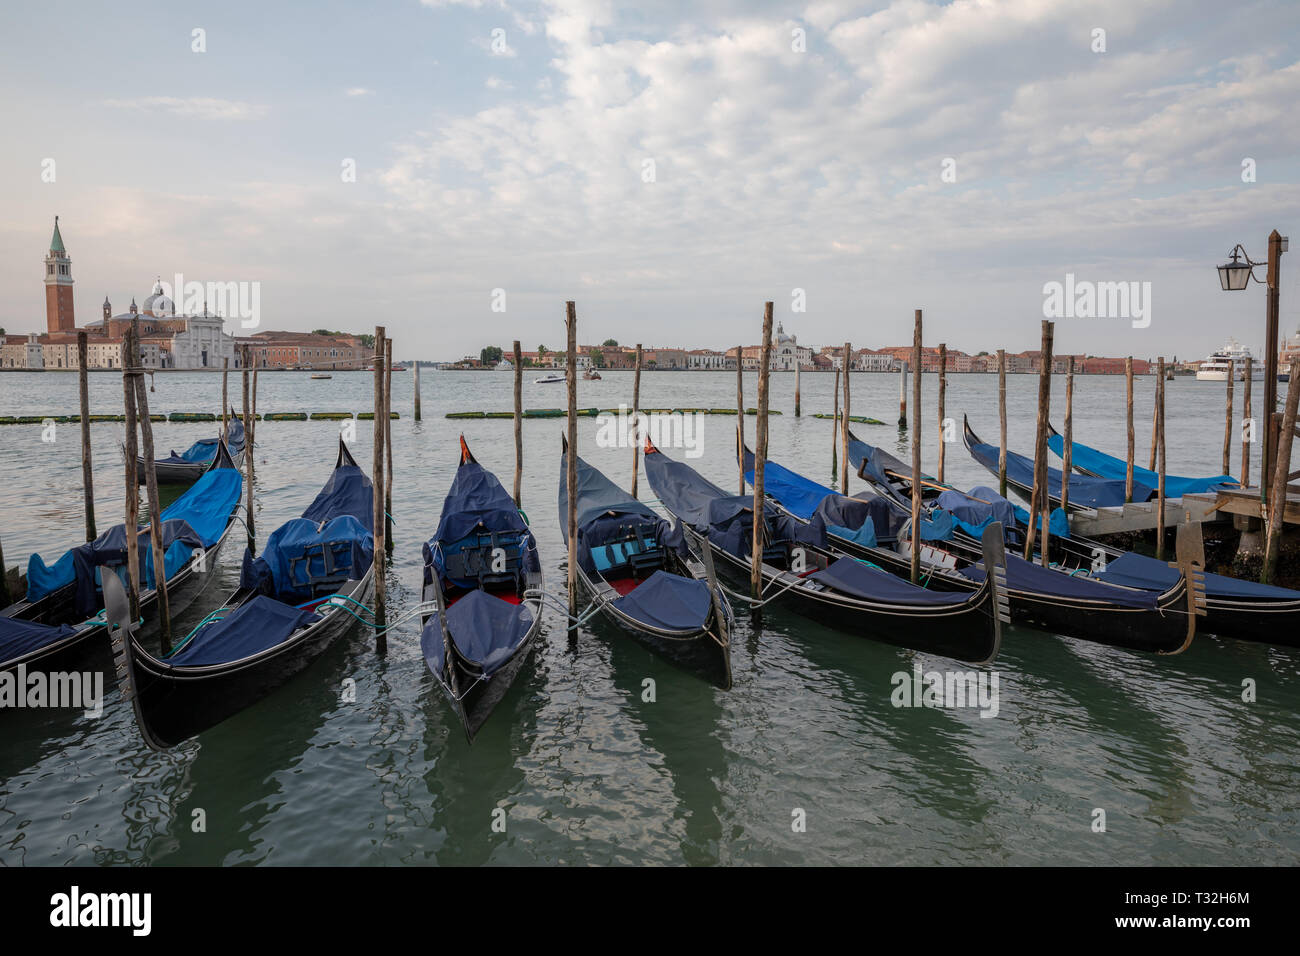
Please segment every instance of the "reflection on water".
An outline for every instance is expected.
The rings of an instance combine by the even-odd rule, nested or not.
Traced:
[[[470,748],[420,655],[418,621],[400,626],[379,658],[372,633],[358,626],[283,690],[167,755],[152,754],[138,741],[129,708],[110,690],[101,720],[68,713],[5,714],[0,752],[0,862],[213,864],[806,863],[1297,863],[1300,859],[1297,755],[1300,751],[1300,653],[1201,637],[1179,658],[1145,656],[1012,627],[999,660],[999,714],[891,706],[892,674],[954,665],[805,622],[777,603],[756,631],[741,613],[733,637],[734,688],[726,693],[682,672],[597,619],[569,642],[561,616],[549,612],[531,661]],[[418,601],[422,540],[432,533],[458,458],[455,437],[463,430],[480,461],[509,481],[515,463],[509,420],[447,421],[447,411],[510,409],[510,376],[431,372],[423,377],[425,422],[394,422],[396,548],[388,584],[394,613]],[[82,538],[80,451],[77,427],[60,425],[54,443],[42,443],[40,426],[0,426],[0,537],[10,564],[36,549],[50,560]],[[339,425],[322,422],[259,424],[256,493],[258,540],[305,506],[329,472]],[[524,499],[552,590],[563,588],[563,557],[555,504],[559,419],[525,422]],[[1206,423],[1222,434],[1223,390],[1180,379],[1170,383],[1170,471],[1191,474],[1215,470],[1218,452],[1203,445]],[[793,376],[773,378],[772,458],[822,478],[830,474],[831,423],[792,416]],[[325,384],[297,374],[265,375],[258,386],[263,411],[364,410],[371,399],[368,376],[340,374]],[[1123,378],[1081,377],[1076,383],[1075,435],[1103,449],[1124,448]],[[645,407],[734,406],[733,375],[646,373],[641,388]],[[76,408],[75,376],[0,374],[0,414],[64,413]],[[121,425],[93,427],[98,523],[102,531],[122,513]],[[219,375],[159,375],[150,406],[162,412],[217,410]],[[997,432],[996,376],[951,376],[948,413],[968,412],[977,431]],[[734,419],[708,417],[699,469],[726,488],[735,484]],[[898,385],[892,375],[853,378],[853,410],[894,422]],[[1035,376],[1010,376],[1010,446],[1030,450]],[[243,533],[224,552],[221,578],[176,627],[188,631],[237,580]],[[595,420],[583,419],[579,452],[626,483],[631,451],[597,446]],[[630,397],[631,374],[611,372],[600,382],[580,382],[580,405],[611,407]],[[957,443],[946,455],[948,479],[967,487],[989,481]],[[833,375],[802,376],[804,411],[831,411]],[[158,424],[158,448],[185,448],[215,425]],[[92,411],[115,412],[121,400],[120,378],[93,375]],[[892,424],[854,429],[908,457],[907,437]],[[525,407],[555,406],[563,394],[527,382]],[[412,376],[394,376],[394,409],[408,413]],[[938,428],[926,433],[925,468],[936,466]],[[370,430],[358,427],[355,455],[368,464]],[[1141,380],[1136,416],[1149,416],[1150,380]],[[1091,831],[1096,808],[1107,810],[1107,833]],[[1242,702],[1242,680],[1255,681],[1257,700]],[[924,376],[926,402],[933,403],[935,376]]]

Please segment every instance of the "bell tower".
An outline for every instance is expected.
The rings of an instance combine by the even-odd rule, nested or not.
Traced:
[[[49,252],[45,258],[45,276],[47,319],[48,332],[69,331],[75,330],[73,298],[73,279],[71,273],[71,262],[62,240],[56,216]]]

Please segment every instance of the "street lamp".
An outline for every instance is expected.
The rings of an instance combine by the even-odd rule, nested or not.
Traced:
[[[1268,238],[1267,276],[1263,283],[1267,286],[1266,305],[1266,340],[1264,362],[1264,420],[1262,458],[1261,497],[1266,507],[1268,499],[1268,487],[1272,477],[1280,419],[1276,412],[1277,387],[1280,257],[1288,248],[1288,240],[1275,229]],[[1265,264],[1252,261],[1240,243],[1231,251],[1231,261],[1217,267],[1222,289],[1226,291],[1244,291],[1253,275],[1254,266]]]

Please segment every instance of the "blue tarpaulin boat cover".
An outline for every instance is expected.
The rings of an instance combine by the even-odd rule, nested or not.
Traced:
[[[1071,462],[1073,467],[1078,467],[1107,479],[1114,479],[1122,482],[1126,480],[1127,462],[1077,442],[1071,443]],[[1188,493],[1201,493],[1218,490],[1223,485],[1237,487],[1239,483],[1230,475],[1199,478],[1180,477],[1167,474],[1165,478],[1165,496],[1176,498]],[[1135,465],[1133,469],[1134,481],[1152,488],[1158,488],[1158,473]],[[1064,457],[1064,438],[1059,434],[1051,434],[1048,439],[1049,448],[1059,457]],[[1071,477],[1071,497],[1073,500],[1076,477]]]
[[[93,541],[72,550],[73,578],[76,582],[74,606],[78,614],[86,618],[95,614],[101,605],[99,594],[99,569],[103,567],[115,568],[126,564],[128,544],[124,525],[115,525]],[[171,578],[190,558],[193,550],[203,546],[203,541],[187,522],[180,519],[162,521],[161,528],[166,577]],[[146,528],[137,533],[136,542],[140,564],[141,589],[154,588],[155,582],[150,530]]]
[[[197,535],[197,542],[190,547],[211,547],[223,534],[242,492],[242,477],[237,469],[217,468],[208,471],[160,515],[164,525],[164,544],[166,548],[179,537],[174,533],[168,538],[166,527],[174,522],[180,522],[188,526],[191,535]],[[125,525],[117,525],[107,531],[96,541],[67,551],[53,565],[47,566],[37,553],[29,557],[27,601],[35,602],[76,580],[78,569],[77,551],[85,555],[84,566],[93,567],[112,562],[91,560],[86,550],[105,552],[110,541],[115,542],[121,561],[125,561]],[[93,594],[95,585],[92,580],[78,590],[78,613],[93,614],[100,606]],[[171,576],[189,554],[177,548],[175,556],[169,549],[165,560],[167,577]],[[152,586],[152,550],[147,548],[149,576],[145,580],[145,586]],[[194,541],[193,537],[185,536],[183,540]],[[146,529],[143,540],[149,541]]]
[[[868,547],[876,547],[881,528],[886,539],[892,539],[897,528],[890,520],[894,513],[888,502],[873,494],[850,498],[799,474],[769,459],[764,468],[764,492],[793,515],[824,529],[826,533]],[[754,453],[744,449],[745,479],[752,487],[754,475]]]
[[[204,626],[185,644],[164,661],[171,666],[202,666],[222,664],[242,660],[283,643],[297,630],[321,619],[310,610],[295,608],[264,595],[257,595],[224,618]]]
[[[527,636],[533,624],[533,615],[527,606],[506,601],[481,590],[471,590],[449,607],[446,613],[447,628],[459,653],[468,660],[477,663],[488,677],[509,659]],[[421,646],[428,665],[439,676],[445,679],[443,633],[436,614],[428,621],[421,634]]]
[[[68,625],[52,626],[0,616],[0,664],[4,663],[66,638],[76,633],[75,629]]]
[[[442,579],[464,587],[473,586],[468,580],[448,578],[446,566],[447,551],[471,536],[483,533],[497,536],[501,546],[513,546],[519,555],[521,572],[533,572],[540,569],[535,540],[512,498],[494,474],[472,460],[460,464],[444,502],[439,523],[433,537],[423,546],[424,566],[424,584],[430,584],[432,571],[436,569]]]
[[[821,484],[792,471],[768,458],[764,470],[764,493],[776,500],[788,511],[796,517],[805,520],[810,520],[823,500],[829,496],[840,495],[834,489]],[[754,476],[754,455],[749,449],[744,449],[745,480],[752,488]]]
[[[1007,584],[1010,589],[1065,598],[1096,600],[1128,607],[1149,609],[1156,607],[1158,594],[1154,592],[1135,591],[1114,587],[1085,576],[1073,575],[1036,564],[1012,554],[1007,554]],[[973,581],[983,582],[985,575],[982,565],[972,565],[959,572]],[[1176,571],[1169,587],[1178,579]]]
[[[158,460],[158,464],[190,464],[211,462],[216,456],[219,441],[219,437],[197,441],[184,452],[179,454],[173,450],[168,457]],[[232,456],[238,454],[244,447],[244,431],[242,423],[238,418],[231,418],[229,425],[229,439],[226,445]]]
[[[348,579],[361,580],[373,561],[373,535],[353,515],[340,515],[321,527],[306,518],[290,519],[273,532],[260,556],[254,561],[246,550],[240,587],[251,588],[289,603],[300,603],[317,596],[317,584],[330,580],[336,585]]]
[[[969,594],[965,592],[938,592],[926,590],[890,573],[850,557],[841,557],[825,569],[812,574],[808,577],[840,592],[866,600],[894,604],[940,606],[957,606],[968,602]]]
[[[1130,552],[1109,562],[1105,571],[1094,576],[1108,583],[1159,591],[1167,590],[1178,578],[1179,570],[1154,558]],[[1211,573],[1205,573],[1207,596],[1231,599],[1250,599],[1300,601],[1300,592]]]
[[[629,593],[614,602],[613,606],[634,619],[663,630],[678,631],[698,631],[704,627],[712,608],[712,600],[706,583],[657,569],[650,577]]]
[[[579,457],[576,462],[577,480],[577,498],[576,502],[580,564],[589,573],[599,570],[592,552],[609,542],[623,539],[632,534],[684,556],[688,553],[681,528],[667,521],[645,504],[634,498],[597,469]],[[568,544],[567,516],[567,459],[562,455],[561,462],[558,501],[562,539]]]
[[[910,479],[911,467],[883,450],[856,439],[851,438],[848,444],[848,455],[855,472],[862,474],[865,479],[873,483],[880,491],[910,509],[910,498],[893,487],[891,480],[885,473],[886,469],[895,471]],[[932,477],[922,474],[923,479],[932,481]]]
[[[959,526],[978,538],[986,526],[999,521],[1005,532],[1013,531],[1017,526],[1014,509],[1010,502],[990,489],[981,486],[973,489],[968,495],[954,489],[942,492],[935,501],[936,505],[951,514]]]
[[[1125,481],[1076,475],[1070,477],[1070,504],[1092,508],[1122,506],[1125,502]],[[1006,457],[1007,476],[1010,481],[1025,487],[1033,487],[1033,460],[1008,450]],[[972,456],[987,469],[997,475],[999,448],[972,440],[969,445]],[[1060,499],[1062,475],[1061,470],[1048,466],[1048,495],[1055,499]],[[1155,493],[1152,488],[1134,479],[1133,500],[1139,502],[1150,500]]]
[[[373,533],[373,491],[370,479],[354,464],[341,464],[334,469],[325,485],[310,506],[303,512],[302,517],[318,524],[324,524],[334,518],[343,515],[350,515],[360,520],[365,529]]]
[[[730,495],[683,463],[668,458],[663,452],[656,450],[645,455],[644,462],[652,488],[664,506],[692,528],[728,553],[741,558],[747,557],[752,544],[753,512],[753,497]],[[825,544],[824,530],[796,522],[788,516],[766,506],[765,513],[769,546],[798,542],[821,546]]]

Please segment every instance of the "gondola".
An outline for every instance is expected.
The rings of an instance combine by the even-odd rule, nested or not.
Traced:
[[[291,519],[272,532],[260,557],[245,550],[239,588],[162,659],[145,650],[128,617],[123,588],[110,577],[105,590],[117,672],[124,699],[131,701],[140,732],[151,749],[164,750],[214,726],[271,693],[308,666],[359,619],[355,612],[369,599],[373,588],[373,488],[340,439],[336,462],[327,482],[300,518]]]
[[[1172,579],[1160,593],[1103,582],[1038,565],[1014,554],[1007,554],[1007,584],[1012,622],[1065,636],[1137,650],[1171,654],[1186,651],[1196,631],[1196,604],[1188,589],[1188,574],[1172,571]],[[850,499],[768,459],[764,488],[770,498],[793,518],[824,526],[831,545],[859,558],[871,561],[899,575],[910,573],[910,541],[900,540],[910,524],[910,509],[894,498],[867,492]],[[1005,508],[962,511],[972,532],[963,536],[958,519],[942,511],[924,518],[931,535],[923,545],[922,559],[927,567],[927,586],[941,590],[974,591],[983,577],[978,537],[989,525],[1015,525],[1008,502]],[[743,452],[747,479],[752,483],[753,455],[746,447]],[[897,552],[884,546],[886,542],[898,542]],[[1182,547],[1195,547],[1194,539]],[[947,501],[940,496],[939,508]]]
[[[606,617],[655,652],[724,689],[731,687],[730,638],[732,616],[728,600],[711,573],[711,555],[699,561],[692,554],[679,524],[675,527],[579,457],[577,463],[577,579],[584,592]],[[558,503],[560,527],[568,545],[567,440],[563,438]]]
[[[1120,507],[1126,502],[1126,481],[1075,475],[1071,477],[1069,488],[1069,511],[1076,511],[1106,507]],[[1033,459],[1007,450],[1006,455],[1007,485],[1027,501],[1032,500],[1034,467]],[[965,446],[973,458],[994,475],[999,475],[999,448],[985,443],[971,430],[968,419],[963,416],[963,438]],[[1047,466],[1048,499],[1052,508],[1061,508],[1062,473],[1059,469]],[[1136,502],[1149,501],[1156,493],[1155,489],[1134,479],[1132,500]]]
[[[26,597],[0,611],[0,672],[33,672],[79,671],[90,665],[112,679],[111,649],[105,635],[104,604],[101,581],[125,574],[128,561],[125,525],[115,525],[93,541],[68,550],[51,566],[37,554],[30,555],[26,579]],[[243,480],[226,447],[220,442],[217,454],[201,478],[161,514],[168,601],[171,617],[180,616],[216,576],[219,553],[237,517]],[[153,563],[150,528],[146,524],[137,535],[141,581],[139,638],[148,641],[158,632],[157,593],[153,586]]]
[[[433,537],[423,545],[423,600],[438,610],[424,617],[421,644],[426,663],[450,701],[470,743],[504,695],[531,652],[540,627],[543,579],[535,538],[513,500],[496,477],[474,459],[462,435],[460,439],[460,461]]]
[[[765,598],[781,601],[803,615],[847,633],[982,665],[996,658],[1007,613],[1005,589],[1005,557],[1000,526],[984,536],[984,567],[993,569],[972,593],[938,592],[923,588],[826,545],[825,532],[796,522],[773,507],[764,506],[761,572]],[[673,461],[646,440],[644,462],[650,483],[661,504],[686,529],[694,547],[711,550],[734,577],[749,580],[754,522],[753,496],[734,496],[705,479],[684,463]]]
[[[1126,481],[1128,462],[1072,440],[1071,445],[1071,465],[1074,472],[1093,478]],[[1230,475],[1196,478],[1183,477],[1165,474],[1165,495],[1171,498],[1181,498],[1184,494],[1216,492],[1224,488],[1240,488],[1240,483]],[[1140,467],[1135,464],[1133,470],[1134,481],[1153,488],[1158,487],[1159,477],[1157,472]],[[1064,438],[1049,424],[1048,448],[1062,459],[1064,455]],[[1072,477],[1071,486],[1075,483]]]
[[[155,460],[154,465],[158,484],[191,484],[202,475],[214,459],[222,439],[219,434],[216,438],[203,439],[194,443],[181,454],[172,449],[168,457]],[[245,434],[242,422],[232,409],[225,443],[235,467],[241,467],[245,450]],[[147,463],[143,457],[137,457],[137,479],[139,484],[144,485],[147,479],[146,469]]]

